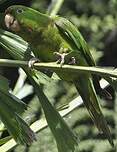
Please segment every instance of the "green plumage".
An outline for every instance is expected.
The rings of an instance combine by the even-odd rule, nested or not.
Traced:
[[[27,41],[28,41],[31,46],[36,57],[38,57],[40,61],[45,62],[53,62],[57,60],[56,56],[53,52],[59,52],[59,54],[63,54],[64,53],[66,54],[65,59],[65,63],[68,64],[72,57],[74,57],[76,61],[76,65],[85,66],[95,66],[95,63],[92,56],[90,52],[87,44],[78,30],[73,24],[66,19],[65,18],[57,17],[52,18],[48,16],[34,10],[33,9],[22,6],[12,6],[6,10],[6,15],[9,14],[17,22],[18,30],[14,30],[17,28],[15,26],[15,29],[12,22],[12,25],[8,26],[8,22],[6,18],[5,23],[8,28],[16,33],[22,37]],[[64,80],[71,81],[75,84],[76,88],[80,94],[89,113],[92,119],[97,127],[101,133],[104,133],[107,138],[112,146],[114,145],[113,142],[110,131],[108,127],[107,123],[102,113],[100,105],[98,101],[98,100],[95,89],[98,88],[100,89],[99,83],[99,79],[97,76],[93,76],[89,74],[86,74],[72,75],[72,73],[63,73],[57,72],[58,75]],[[96,86],[98,86],[94,88],[93,83],[94,79],[96,82]]]

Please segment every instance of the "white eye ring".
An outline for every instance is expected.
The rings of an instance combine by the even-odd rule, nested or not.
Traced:
[[[24,10],[20,8],[18,10],[17,8],[17,13],[20,14],[24,12]]]

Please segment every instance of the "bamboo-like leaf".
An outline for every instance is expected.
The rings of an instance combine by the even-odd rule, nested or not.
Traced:
[[[59,11],[64,1],[65,0],[52,0],[52,1],[49,7],[48,6],[47,14],[49,14],[51,16],[55,16]]]
[[[10,93],[8,91],[8,83],[6,79],[2,76],[0,76],[0,82],[3,82],[0,84],[4,84],[4,86],[0,85],[0,117],[2,121],[5,125],[7,128],[9,132],[17,142],[24,144],[29,144],[35,139],[34,135],[35,136],[33,132],[26,123],[18,114],[21,114],[27,107],[25,103],[24,103],[16,97]]]
[[[26,110],[27,109],[27,105],[16,97],[10,93],[9,94],[8,80],[4,77],[0,75],[0,85],[1,83],[0,88],[0,99],[5,101],[3,102],[8,105],[8,106],[12,108],[13,111],[20,114]]]
[[[11,136],[7,136],[7,137],[0,139],[0,145],[4,144],[12,138]]]
[[[33,74],[29,69],[24,68],[25,71],[33,86],[41,104],[43,109],[49,126],[56,140],[58,149],[59,152],[72,152],[77,151],[78,140],[72,131],[67,125],[63,119],[60,115],[51,104],[48,99],[43,92],[40,85],[40,81],[37,77],[38,73],[37,72],[33,70]],[[10,54],[15,59],[19,59],[21,60],[26,59],[23,55],[27,53],[27,48],[24,49],[22,43],[25,43],[18,37],[16,35],[14,39],[13,36],[15,34],[11,34],[8,32],[0,31],[1,35],[0,36],[0,43]],[[20,40],[20,45],[18,44],[19,42]],[[13,47],[13,52],[12,50]],[[21,44],[21,48],[20,46]],[[18,55],[19,53],[19,57]],[[16,44],[18,45],[15,45]]]
[[[27,61],[29,59],[32,57],[30,53],[31,53],[30,46],[29,48],[28,43],[23,40],[23,39],[16,35],[11,33],[12,32],[10,32],[0,29],[0,45],[5,48],[8,52],[9,53],[10,53],[12,57],[13,55],[15,59],[25,60],[26,57]]]
[[[56,140],[58,149],[59,152],[66,152],[64,151],[70,152],[74,152],[78,150],[77,147],[78,143],[78,139],[77,138],[72,131],[67,125],[63,119],[53,106],[51,104],[48,99],[42,91],[37,78],[33,76],[33,79],[31,75],[28,75],[29,78],[32,83],[34,88],[35,88],[35,91],[40,101],[45,114],[45,116],[47,120],[49,126]]]
[[[0,76],[0,86],[2,86],[2,90],[3,89],[7,91],[9,90],[8,79],[4,77],[1,75]]]

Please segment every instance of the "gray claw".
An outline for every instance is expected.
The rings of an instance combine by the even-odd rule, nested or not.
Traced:
[[[74,65],[76,64],[76,60],[75,57],[71,57],[71,61],[67,64]]]
[[[39,62],[41,61],[39,59],[34,57],[35,58],[31,58],[28,63],[28,67],[31,68],[33,68],[34,63]]]
[[[62,53],[62,54],[58,52],[54,52],[54,54],[58,56],[59,58],[56,63],[60,63],[61,68],[62,66],[65,62],[65,55],[66,57],[67,53]]]

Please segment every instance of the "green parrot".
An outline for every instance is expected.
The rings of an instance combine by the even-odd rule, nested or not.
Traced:
[[[20,36],[29,43],[31,47],[36,58],[38,58],[42,62],[53,62],[58,61],[61,65],[65,63],[66,64],[73,64],[81,66],[95,66],[95,63],[92,56],[90,52],[87,44],[82,36],[78,30],[71,22],[64,18],[56,16],[52,17],[48,15],[44,14],[41,13],[31,8],[19,5],[15,5],[8,8],[5,13],[5,19],[4,19],[6,27],[13,32],[19,35]],[[68,81],[72,81],[76,87],[76,88],[81,96],[88,111],[92,119],[100,132],[104,134],[112,146],[114,146],[113,140],[111,136],[110,130],[105,119],[100,106],[96,92],[99,91],[103,92],[99,84],[99,78],[96,76],[89,74],[80,74],[76,75],[67,72],[65,73],[54,71],[55,72],[56,72],[61,79]],[[104,93],[108,95],[109,97],[108,93]],[[94,83],[95,81],[95,85],[94,87]]]

